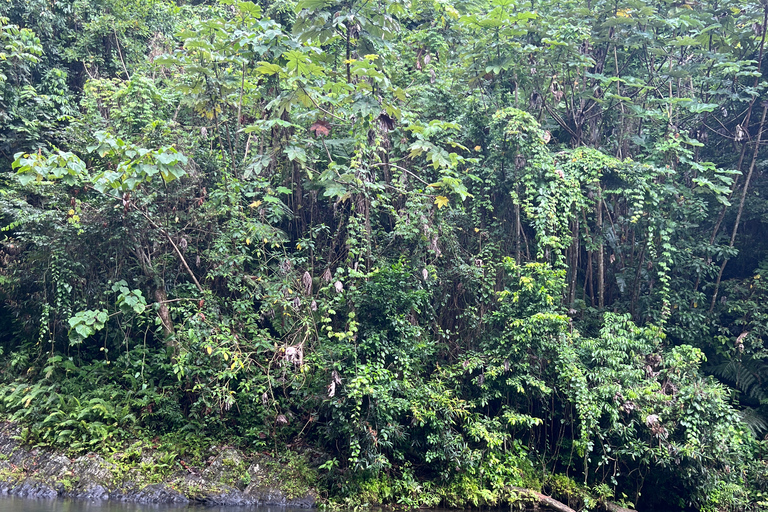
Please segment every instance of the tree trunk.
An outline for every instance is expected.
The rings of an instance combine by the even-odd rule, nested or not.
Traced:
[[[161,320],[166,338],[166,346],[175,348],[176,344],[171,335],[175,333],[169,309],[167,305],[168,301],[164,283],[161,277],[158,276],[153,267],[150,253],[145,250],[139,239],[135,240],[134,252],[145,276],[151,284],[151,292],[158,304],[158,315]]]
[[[173,342],[171,337],[174,333],[174,328],[167,302],[167,295],[163,285],[161,284],[154,290],[154,296],[159,306],[158,311],[158,315],[163,325],[163,329],[166,336],[166,345],[175,347],[175,343]]]
[[[571,258],[570,267],[571,271],[568,303],[570,308],[573,308],[575,300],[578,274],[578,264],[580,248],[579,231],[579,220],[578,216],[575,216],[573,224],[573,239],[571,247]]]
[[[634,512],[633,510],[621,506],[612,502],[606,501],[601,501],[600,504],[601,507],[608,512]]]
[[[598,238],[599,245],[597,257],[598,277],[597,295],[598,297],[598,308],[603,309],[605,304],[604,300],[605,282],[604,253],[603,226],[602,195],[602,190],[599,185],[598,190],[596,209],[596,235]]]
[[[762,25],[762,35],[758,57],[758,70],[762,70],[762,65],[766,35],[766,31],[768,28],[768,5],[764,10],[764,17]],[[727,206],[723,205],[717,219],[710,238],[710,245],[713,245],[718,233],[727,210]],[[755,96],[749,105],[744,120],[741,124],[747,131],[754,105],[757,99]],[[742,167],[748,145],[748,141],[744,141],[736,169],[737,171],[741,172]],[[729,202],[736,191],[739,181],[738,176],[734,181],[728,197]],[[701,278],[699,274],[694,287],[694,295],[697,293]],[[755,77],[753,88],[757,88],[761,75]],[[715,288],[719,287],[719,282],[720,278],[718,278],[718,282]]]
[[[763,110],[757,138],[755,145],[749,170],[743,187],[739,206],[735,223],[733,228],[729,247],[733,248],[735,244],[735,240],[743,211],[746,197],[751,179],[754,171],[760,147],[766,116],[766,112],[768,112],[768,100],[763,103]],[[709,311],[711,313],[714,309],[723,273],[726,265],[729,260],[727,257],[722,264],[716,281],[715,288],[712,298]]]
[[[514,207],[515,217],[515,255],[516,263],[519,265],[521,261],[521,230],[522,232],[520,214],[521,216],[520,206],[518,201],[516,198]],[[516,197],[519,197],[519,185],[515,184],[516,192]]]
[[[509,487],[509,489],[520,494],[521,499],[533,499],[537,501],[537,504],[559,512],[576,512],[575,510],[564,504],[552,498],[535,491],[518,487]]]

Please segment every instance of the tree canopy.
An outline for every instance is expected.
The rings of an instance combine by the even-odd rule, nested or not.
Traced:
[[[543,490],[589,510],[602,498],[649,510],[661,506],[708,510],[757,510],[768,505],[768,240],[766,0],[457,0],[309,0],[249,1],[79,0],[60,2],[10,0],[0,5],[0,299],[0,413],[23,425],[27,441],[79,451],[98,450],[138,437],[162,436],[193,457],[202,445],[224,442],[276,453],[299,446],[321,452],[327,461],[317,469],[326,498],[337,503],[464,506],[497,505],[513,499],[513,486]]]

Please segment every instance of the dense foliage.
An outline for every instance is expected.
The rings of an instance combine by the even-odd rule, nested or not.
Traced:
[[[421,506],[497,505],[513,498],[512,486],[537,488],[589,510],[602,498],[648,509],[657,506],[718,510],[756,510],[768,505],[768,293],[766,80],[765,47],[768,4],[763,0],[529,0],[409,0],[282,0],[273,2],[128,0],[9,1],[0,5],[0,220],[2,228],[0,412],[25,426],[26,440],[76,451],[103,450],[135,437],[166,438],[191,457],[204,445],[226,442],[257,450],[311,449],[325,453],[321,485],[331,500]]]

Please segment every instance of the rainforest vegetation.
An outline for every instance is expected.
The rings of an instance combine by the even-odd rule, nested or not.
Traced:
[[[314,469],[325,503],[461,507],[505,504],[516,487],[535,489],[591,510],[601,498],[640,509],[764,510],[768,503],[768,90],[765,0],[206,0],[5,0],[0,12],[0,416],[23,426],[24,441],[76,453],[107,452],[135,439],[147,439],[192,460],[207,446],[227,444],[270,455],[320,453],[325,462]]]

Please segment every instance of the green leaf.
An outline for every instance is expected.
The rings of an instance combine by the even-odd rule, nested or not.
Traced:
[[[323,9],[332,2],[328,0],[300,0],[296,6],[296,13],[304,9],[307,9],[311,11],[319,11]]]
[[[277,64],[261,61],[256,69],[257,73],[267,76],[277,74],[283,71],[283,68]]]
[[[297,161],[301,163],[306,163],[307,159],[306,153],[304,149],[297,146],[288,146],[285,150],[286,155],[290,161]]]
[[[79,336],[84,339],[91,335],[93,331],[91,328],[84,324],[81,323],[76,325],[74,329]]]

